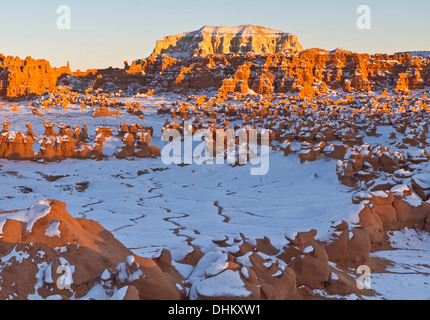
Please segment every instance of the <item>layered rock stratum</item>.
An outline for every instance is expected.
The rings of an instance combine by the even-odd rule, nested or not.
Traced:
[[[167,36],[162,40],[158,41],[152,55],[166,54],[174,58],[188,58],[194,56],[205,56],[211,54],[244,53],[267,53],[290,52],[294,53],[302,51],[302,47],[295,35],[278,30],[271,29],[259,26],[246,25],[232,27],[220,26],[205,26],[198,30],[175,35]]]

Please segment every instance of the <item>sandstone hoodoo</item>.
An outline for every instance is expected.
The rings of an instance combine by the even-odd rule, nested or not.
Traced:
[[[165,54],[176,59],[189,58],[195,56],[205,56],[211,54],[244,53],[253,53],[257,54],[264,53],[272,53],[285,52],[296,53],[304,50],[295,35],[281,31],[259,26],[249,25],[235,26],[237,27],[217,26],[205,26],[198,30],[175,35],[167,36],[162,40],[157,41],[155,48],[152,55],[156,55]]]
[[[136,256],[96,222],[81,218],[75,219],[66,210],[66,203],[54,200],[43,200],[33,204],[30,208],[16,211],[0,212],[1,234],[0,243],[1,261],[0,266],[1,286],[0,299],[89,299],[93,298],[116,299],[180,299],[182,295],[180,288],[181,277],[174,270],[160,269],[156,262],[148,258]],[[98,296],[93,295],[98,291]]]

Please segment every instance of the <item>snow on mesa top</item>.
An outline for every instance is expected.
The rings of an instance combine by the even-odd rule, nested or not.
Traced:
[[[296,53],[302,51],[303,49],[296,36],[290,33],[258,26],[248,25],[235,26],[237,27],[215,26],[205,26],[199,30],[167,36],[162,40],[158,41],[152,55],[166,54],[171,57],[176,58],[184,58],[201,55],[251,52],[254,53],[267,53],[286,52]]]

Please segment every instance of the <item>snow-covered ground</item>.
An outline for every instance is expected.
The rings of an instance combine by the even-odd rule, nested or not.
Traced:
[[[380,251],[374,253],[370,256],[386,259],[393,263],[387,268],[386,273],[379,273],[371,275],[371,287],[376,291],[385,299],[394,300],[430,300],[430,234],[424,231],[405,228],[402,230],[390,232],[390,243],[394,250]]]
[[[61,162],[45,163],[0,160],[0,211],[26,208],[38,201],[49,198],[66,202],[68,212],[75,217],[83,217],[97,221],[137,255],[152,257],[162,248],[170,249],[174,261],[180,261],[191,249],[188,242],[203,248],[211,245],[213,240],[242,233],[249,239],[268,237],[275,246],[280,248],[288,242],[284,235],[315,229],[319,232],[316,238],[323,240],[329,237],[330,226],[339,220],[353,221],[360,210],[361,206],[352,204],[352,190],[340,184],[336,172],[336,161],[323,158],[311,163],[301,164],[296,154],[284,157],[281,151],[272,151],[270,155],[270,165],[268,173],[262,176],[250,176],[250,164],[243,166],[196,164],[181,166],[164,164],[160,158],[150,159],[119,160],[113,157],[102,161],[69,159]],[[430,266],[429,235],[408,230],[392,234],[392,240],[399,250],[378,252],[373,255],[397,262],[387,273],[372,275],[373,289],[386,299],[430,298]],[[161,97],[122,99],[128,101],[139,101],[144,107],[145,121],[122,110],[123,115],[103,118],[93,118],[89,111],[80,110],[79,105],[71,105],[67,110],[55,109],[42,110],[44,117],[34,117],[24,101],[18,104],[18,112],[11,112],[11,104],[0,104],[0,119],[13,119],[10,130],[26,132],[26,124],[30,121],[36,134],[43,134],[43,121],[76,125],[88,124],[88,131],[91,136],[97,126],[110,126],[117,130],[121,121],[130,124],[134,122],[153,127],[154,133],[151,144],[161,148],[164,144],[160,138],[161,132],[166,116],[158,116],[154,104],[169,100],[169,96]],[[386,145],[392,128],[382,126],[378,131],[380,137],[367,137],[364,142]],[[113,155],[116,147],[122,145],[122,141],[114,136],[104,143],[104,154]]]

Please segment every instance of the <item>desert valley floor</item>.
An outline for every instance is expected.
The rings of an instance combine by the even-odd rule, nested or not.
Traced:
[[[130,157],[119,159],[113,155],[124,143],[122,137],[113,134],[105,139],[103,146],[104,158],[90,159],[67,159],[60,161],[20,161],[0,159],[0,212],[28,208],[40,200],[53,199],[66,203],[68,213],[75,218],[84,218],[96,221],[136,255],[156,260],[164,248],[170,252],[172,266],[177,270],[176,285],[183,296],[192,299],[199,297],[233,297],[246,298],[249,294],[242,280],[249,277],[245,268],[255,264],[255,259],[250,262],[249,253],[239,254],[244,241],[261,249],[254,249],[261,257],[269,277],[276,278],[290,265],[278,255],[298,233],[316,229],[315,242],[329,243],[334,234],[344,232],[332,228],[343,221],[348,223],[347,232],[350,242],[355,236],[350,228],[359,222],[359,214],[365,205],[351,200],[358,194],[370,191],[340,183],[338,173],[339,160],[319,155],[315,161],[303,161],[299,158],[300,142],[291,142],[292,151],[287,157],[278,142],[270,152],[270,168],[266,175],[256,176],[250,175],[251,164],[240,166],[208,164],[165,165],[159,157],[144,158]],[[430,299],[430,234],[424,230],[405,227],[386,232],[386,244],[378,249],[372,248],[370,257],[377,267],[373,268],[370,276],[371,290],[347,290],[340,296],[335,289],[327,290],[328,286],[296,285],[303,296],[317,298],[368,299]],[[160,137],[167,115],[157,113],[159,106],[186,98],[171,94],[114,98],[123,103],[140,103],[143,114],[141,119],[127,112],[125,107],[119,107],[119,116],[93,117],[92,109],[82,109],[78,103],[68,105],[67,109],[53,106],[40,111],[41,117],[34,116],[32,108],[27,107],[34,100],[0,103],[0,118],[10,122],[9,131],[27,132],[27,122],[32,125],[34,132],[41,136],[46,122],[71,126],[86,124],[91,137],[98,127],[109,127],[117,131],[121,123],[140,123],[153,129],[151,144],[161,149],[165,144]],[[374,146],[391,146],[390,152],[401,151],[392,142],[394,127],[388,124],[377,124],[374,133],[369,135],[363,130],[358,131],[363,137],[362,143]],[[83,295],[71,296],[77,299],[93,298],[102,299],[114,297],[121,290],[114,285],[101,284],[101,280]],[[328,261],[330,272],[328,282],[347,276],[353,282],[360,276],[355,267],[338,266],[336,261]],[[412,187],[410,175],[405,174],[402,181],[387,189],[394,193],[402,192],[406,185]],[[430,172],[427,160],[413,165],[414,171],[425,178]],[[412,207],[420,205],[422,200],[414,191],[402,199]],[[392,184],[393,174],[380,174],[376,184]],[[312,254],[315,248],[305,242],[298,257]],[[36,299],[42,296],[38,290],[42,285],[38,280],[28,298]],[[190,263],[192,251],[199,251],[201,261]],[[231,253],[238,267],[226,267]],[[9,258],[2,257],[0,270],[10,265]],[[23,252],[15,263],[32,258]],[[382,191],[373,191],[375,197],[386,198]],[[421,148],[411,147],[406,151],[420,153]],[[62,298],[56,292],[43,297]],[[396,134],[399,141],[406,134]],[[13,290],[7,298],[15,298]],[[333,139],[333,145],[342,143]],[[36,142],[34,152],[39,152]],[[108,278],[103,272],[102,279]]]

